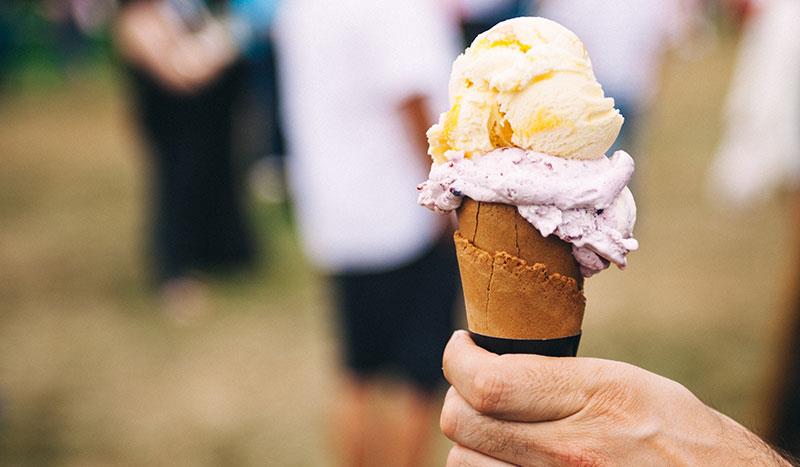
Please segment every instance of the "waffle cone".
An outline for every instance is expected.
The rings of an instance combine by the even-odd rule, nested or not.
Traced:
[[[572,254],[570,245],[553,236],[544,237],[510,205],[478,202],[466,198],[458,213],[459,229],[454,235],[465,299],[468,327],[473,332],[487,336],[514,339],[550,339],[576,335],[580,332],[586,302],[582,290],[583,278]]]

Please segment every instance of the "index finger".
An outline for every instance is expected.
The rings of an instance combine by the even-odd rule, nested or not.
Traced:
[[[479,413],[506,420],[534,422],[562,419],[579,412],[598,388],[597,363],[591,359],[585,359],[514,354],[496,355],[477,346],[465,331],[455,331],[444,352],[443,369],[446,378],[466,401]]]

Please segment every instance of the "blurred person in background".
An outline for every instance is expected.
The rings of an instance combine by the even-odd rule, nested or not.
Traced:
[[[241,174],[232,150],[232,135],[235,109],[245,84],[245,72],[241,54],[252,39],[254,32],[268,23],[273,1],[212,1],[207,4],[199,0],[128,0],[123,2],[116,29],[116,40],[122,56],[130,72],[136,114],[150,151],[153,174],[153,249],[156,273],[166,311],[178,320],[189,319],[205,310],[205,289],[197,274],[247,265],[253,258],[253,246],[243,210]]]
[[[527,14],[531,14],[534,6],[530,0],[451,0],[456,2],[461,21],[462,37],[462,47],[468,47],[479,34],[489,29],[499,22],[515,17]]]
[[[758,9],[760,5],[764,0],[722,0],[723,7],[730,13],[732,18],[737,26],[743,25]]]
[[[54,34],[53,44],[58,52],[59,65],[68,78],[90,57],[91,47],[88,38],[102,33],[115,14],[118,4],[117,0],[45,0],[43,4],[45,16],[52,25]]]
[[[259,38],[248,54],[248,67],[250,71],[249,100],[250,104],[244,124],[246,150],[254,162],[249,175],[250,188],[259,200],[274,203],[286,202],[284,175],[285,143],[282,126],[282,117],[279,104],[278,77],[274,40],[269,36]]]
[[[754,6],[753,15],[746,24],[725,108],[723,135],[710,171],[709,186],[712,199],[735,212],[744,212],[746,208],[755,209],[758,203],[775,194],[777,188],[789,188],[793,194],[792,224],[795,246],[787,250],[793,255],[792,266],[796,271],[790,285],[790,309],[781,331],[787,334],[781,339],[775,385],[768,402],[768,439],[776,445],[796,455],[800,454],[800,28],[800,3],[795,0],[761,0]]]
[[[699,0],[575,0],[539,0],[537,13],[541,16],[557,21],[573,31],[584,43],[591,57],[595,73],[607,96],[613,97],[618,108],[626,120],[620,135],[611,151],[631,146],[641,116],[645,113],[657,90],[664,53],[668,47],[686,36],[698,19]]]
[[[11,65],[15,43],[15,37],[13,25],[13,11],[6,2],[0,2],[0,92],[1,94],[6,84],[7,76]]]
[[[457,27],[438,0],[343,0],[339,1],[295,0],[285,2],[276,27],[283,104],[285,108],[289,178],[303,245],[310,260],[329,277],[335,296],[337,322],[341,329],[344,365],[341,386],[333,408],[333,430],[343,465],[424,466],[433,420],[441,402],[441,354],[453,326],[458,274],[449,221],[417,207],[415,186],[425,179],[430,168],[425,131],[436,119],[431,109],[446,107],[449,68],[458,50]],[[402,415],[390,418],[374,406],[387,403]]]
[[[83,31],[79,25],[75,10],[76,2],[68,0],[50,0],[44,2],[45,15],[50,23],[53,35],[53,44],[57,52],[57,57],[61,71],[68,77],[74,74],[74,69],[79,67],[86,58],[88,51],[88,45],[85,39]]]

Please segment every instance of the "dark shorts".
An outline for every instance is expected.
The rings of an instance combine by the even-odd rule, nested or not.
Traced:
[[[343,337],[344,358],[347,368],[360,377],[370,377],[379,373],[399,376],[425,391],[435,390],[443,381],[441,366],[443,349],[454,327],[454,305],[459,289],[458,269],[452,238],[446,236],[415,261],[396,269],[378,272],[337,274],[333,276],[339,322]]]

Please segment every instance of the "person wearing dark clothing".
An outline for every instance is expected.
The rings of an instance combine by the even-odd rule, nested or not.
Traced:
[[[137,116],[149,147],[153,173],[154,245],[157,280],[162,283],[194,271],[247,264],[252,259],[253,249],[242,206],[241,175],[232,153],[232,138],[234,107],[243,89],[245,71],[240,63],[228,68],[211,83],[194,93],[185,95],[167,89],[146,73],[135,69],[131,70]]]
[[[135,112],[151,156],[153,205],[153,233],[152,249],[155,259],[155,278],[163,293],[168,312],[186,314],[183,309],[202,305],[203,286],[193,274],[197,272],[212,272],[248,264],[253,259],[253,245],[246,223],[242,200],[242,178],[233,153],[233,124],[237,103],[244,89],[246,77],[235,23],[216,11],[227,3],[184,0],[148,1],[124,1],[116,29],[116,38],[123,59],[130,72]]]

